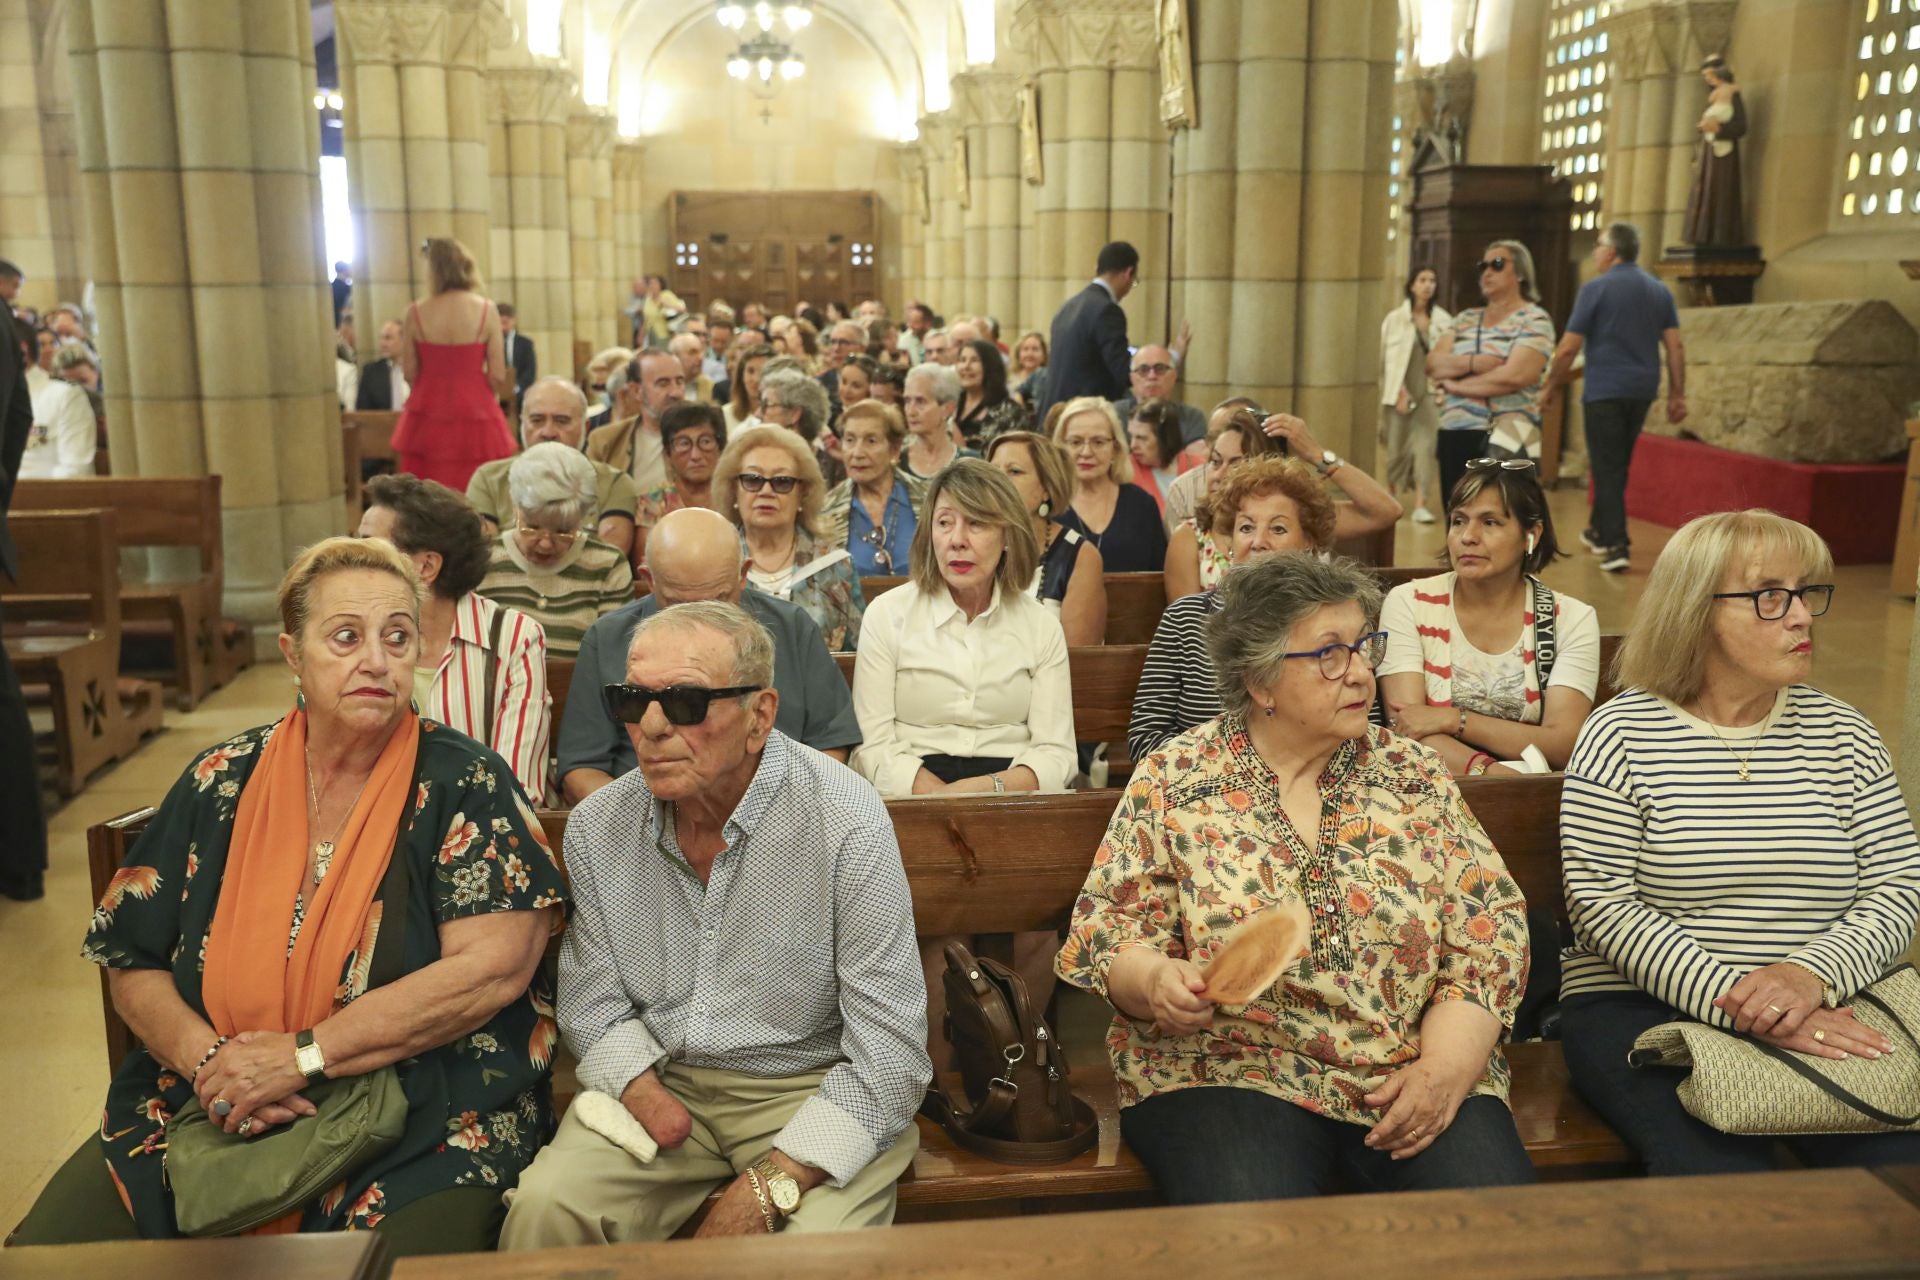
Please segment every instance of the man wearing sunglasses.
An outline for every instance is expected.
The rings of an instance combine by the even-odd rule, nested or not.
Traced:
[[[784,735],[843,761],[862,740],[846,680],[833,659],[817,624],[797,605],[748,588],[738,533],[724,516],[704,508],[687,508],[665,515],[647,536],[641,573],[651,593],[598,619],[584,634],[566,707],[560,720],[557,755],[562,788],[569,802],[577,804],[637,765],[633,742],[601,694],[602,687],[620,680],[628,644],[642,621],[673,605],[701,601],[738,603],[774,636],[775,663],[772,687],[780,694],[775,724]]]
[[[887,808],[858,775],[778,732],[774,638],[737,605],[697,601],[654,614],[636,629],[619,679],[599,691],[638,753],[639,767],[573,811],[566,850],[576,913],[562,944],[557,1013],[585,1089],[616,1098],[659,1147],[645,1163],[602,1137],[584,1098],[521,1179],[500,1242],[506,1250],[669,1238],[718,1186],[724,1189],[697,1234],[729,1236],[881,1226],[893,1220],[895,1185],[918,1145],[914,1117],[929,1079],[925,997],[908,886]]]
[[[1150,400],[1160,400],[1174,403],[1177,410],[1183,446],[1205,441],[1208,423],[1207,415],[1196,407],[1174,401],[1182,361],[1175,349],[1165,346],[1149,345],[1140,347],[1133,355],[1130,370],[1131,394],[1115,404],[1123,423],[1131,421],[1137,406]],[[1190,329],[1182,334],[1190,339]]]

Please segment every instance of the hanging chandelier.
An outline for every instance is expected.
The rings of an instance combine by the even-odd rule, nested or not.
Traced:
[[[805,74],[805,60],[788,42],[764,32],[746,41],[737,48],[727,61],[726,70],[732,78],[767,88],[773,87],[777,78],[783,82],[798,79]]]
[[[754,0],[753,4],[739,0],[724,0],[718,7],[716,15],[722,25],[732,31],[744,31],[751,22],[763,36],[770,34],[777,23],[783,24],[788,33],[797,33],[809,26],[813,18],[811,0],[787,0],[777,4],[769,0]]]

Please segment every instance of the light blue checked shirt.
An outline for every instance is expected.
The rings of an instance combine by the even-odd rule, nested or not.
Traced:
[[[777,1078],[828,1068],[828,1074],[772,1144],[791,1158],[826,1171],[833,1186],[843,1186],[912,1121],[931,1075],[926,1045],[926,990],[918,955],[910,894],[890,817],[875,791],[849,768],[775,731],[767,741],[756,775],[724,830],[728,842],[703,885],[679,849],[673,823],[637,768],[590,796],[569,817],[564,852],[576,907],[559,955],[558,1020],[584,1087],[619,1096],[632,1079],[662,1060]]]

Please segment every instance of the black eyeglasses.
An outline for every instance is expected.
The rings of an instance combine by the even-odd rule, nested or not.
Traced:
[[[1538,464],[1533,460],[1524,458],[1498,459],[1492,457],[1484,456],[1468,460],[1465,465],[1467,470],[1472,471],[1499,469],[1518,472],[1532,471],[1536,469]]]
[[[677,685],[658,690],[632,684],[610,684],[603,687],[603,698],[610,713],[619,721],[629,724],[639,724],[649,707],[657,700],[667,720],[677,726],[689,726],[702,723],[708,715],[710,705],[714,699],[738,696],[760,691],[764,686],[742,686],[719,688]]]
[[[1497,255],[1478,262],[1475,267],[1476,273],[1483,273],[1490,270],[1496,272],[1504,270],[1510,261],[1507,257]]]
[[[1751,600],[1757,616],[1762,620],[1778,620],[1785,617],[1795,599],[1803,600],[1811,617],[1823,616],[1829,610],[1835,586],[1822,584],[1793,589],[1778,587],[1746,592],[1716,593],[1711,597],[1716,600],[1739,599]]]
[[[737,483],[740,488],[750,493],[757,493],[764,487],[770,487],[776,495],[785,495],[791,493],[800,482],[800,476],[767,476],[755,473],[741,473],[737,478]]]
[[[1388,634],[1383,631],[1365,635],[1352,644],[1336,643],[1311,651],[1284,653],[1283,658],[1311,658],[1317,661],[1322,675],[1328,680],[1339,680],[1347,675],[1354,655],[1361,655],[1369,669],[1377,668],[1384,656]]]
[[[1132,373],[1150,376],[1164,376],[1174,371],[1174,366],[1166,363],[1150,363],[1132,367]]]

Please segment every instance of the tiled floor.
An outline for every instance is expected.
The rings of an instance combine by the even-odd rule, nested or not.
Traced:
[[[0,898],[0,972],[10,977],[0,1004],[0,1078],[14,1080],[17,1104],[10,1112],[12,1138],[0,1155],[0,1236],[23,1215],[44,1180],[93,1128],[108,1075],[101,1024],[99,978],[76,954],[90,909],[85,860],[85,831],[90,824],[157,801],[197,751],[239,730],[272,720],[287,707],[291,691],[284,666],[265,661],[190,714],[168,713],[165,730],[131,760],[111,768],[51,817],[52,861],[45,899],[26,905]],[[1885,565],[1841,569],[1833,612],[1819,624],[1821,643],[1816,679],[1823,687],[1863,709],[1893,745],[1899,740],[1913,604],[1889,596]],[[1635,524],[1635,571],[1623,576],[1601,574],[1592,558],[1578,553],[1547,571],[1547,582],[1595,605],[1604,631],[1625,629],[1666,530]],[[1404,523],[1396,559],[1403,564],[1431,560],[1443,543],[1437,529]],[[1100,1012],[1090,1004],[1062,1014],[1076,1044],[1097,1044]],[[1570,538],[1585,521],[1579,494],[1569,491],[1554,495],[1554,513]]]

